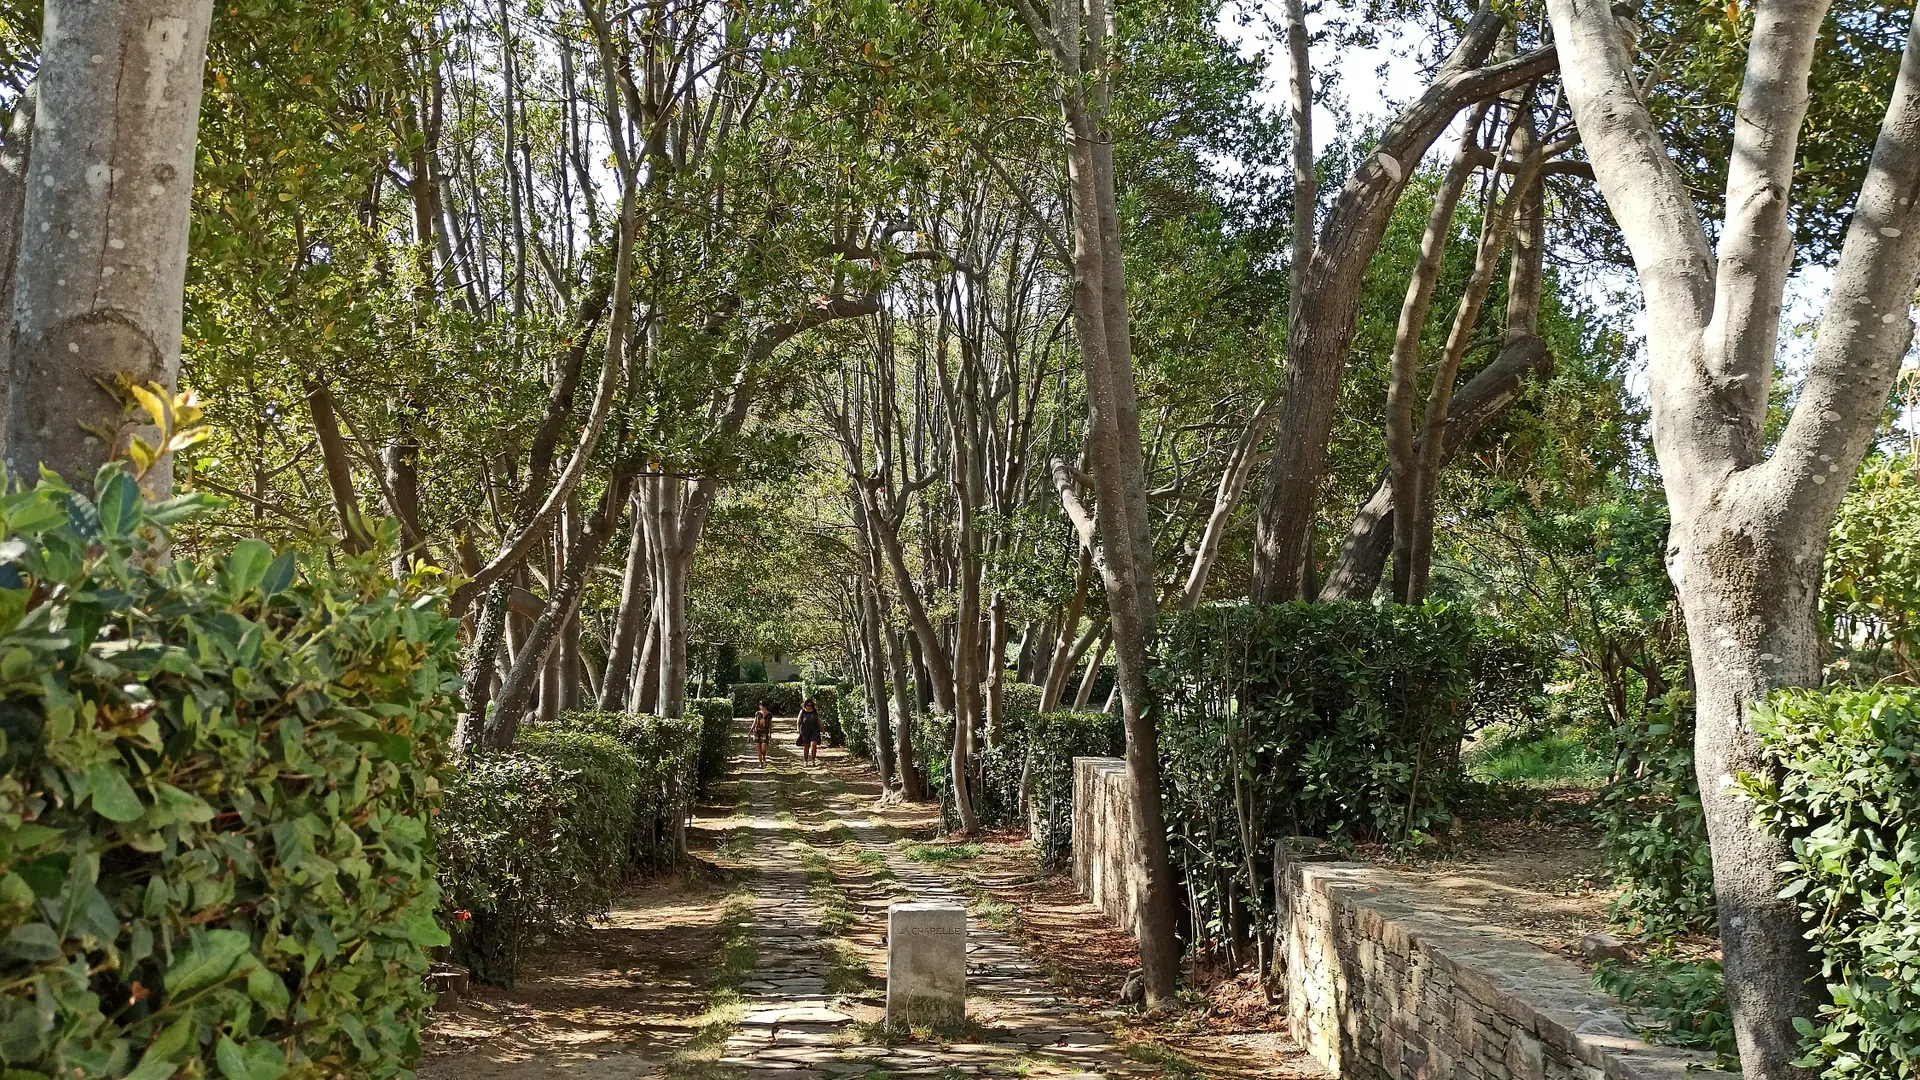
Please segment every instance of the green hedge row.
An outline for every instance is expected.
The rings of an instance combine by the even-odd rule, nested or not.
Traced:
[[[703,797],[710,795],[715,784],[726,775],[732,754],[733,719],[736,715],[731,698],[692,699],[688,704],[688,710],[700,720],[700,736],[697,771],[699,795]]]
[[[735,716],[749,716],[754,713],[760,701],[767,701],[776,717],[796,717],[805,698],[806,686],[801,681],[780,683],[756,682],[735,683],[729,690]]]
[[[1460,745],[1478,710],[1539,689],[1526,684],[1528,666],[1512,663],[1512,643],[1459,608],[1351,603],[1292,603],[1276,605],[1217,605],[1168,617],[1162,625],[1152,678],[1163,711],[1159,726],[1163,789],[1176,858],[1197,909],[1189,912],[1195,938],[1223,945],[1271,933],[1271,849],[1275,840],[1296,834],[1342,841],[1406,842],[1447,823],[1463,784]]]
[[[628,714],[568,713],[553,725],[530,728],[511,750],[480,755],[452,777],[440,819],[440,874],[457,958],[482,980],[510,984],[518,974],[526,949],[542,938],[577,930],[608,909],[627,872],[676,866],[685,855],[685,829],[698,791],[724,773],[732,718],[728,702],[695,701],[698,719],[674,720]]]
[[[1766,826],[1791,839],[1794,857],[1784,894],[1796,897],[1821,957],[1830,1000],[1817,1018],[1800,1022],[1806,1055],[1801,1064],[1832,1078],[1908,1077],[1920,1070],[1920,690],[1883,687],[1862,690],[1794,691],[1777,695],[1768,707],[1755,710],[1755,725],[1778,780],[1743,778]]]
[[[442,943],[428,829],[453,718],[458,667],[456,631],[418,578],[395,583],[378,562],[333,551],[327,561],[304,562],[247,539],[220,555],[186,558],[166,534],[208,504],[196,495],[146,504],[129,477],[113,468],[96,478],[97,503],[50,481],[0,497],[0,995],[0,1064],[9,1080],[114,1076],[143,1080],[221,1075],[230,1079],[405,1075],[417,1053],[429,948]]]
[[[1018,729],[1009,724],[1002,742],[982,752],[980,793],[974,805],[984,824],[1027,828],[1044,868],[1056,871],[1072,861],[1073,758],[1091,756],[1117,756],[1125,751],[1121,717],[1103,712],[1056,712],[1026,716]]]

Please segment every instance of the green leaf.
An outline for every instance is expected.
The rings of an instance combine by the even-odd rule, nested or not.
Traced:
[[[227,568],[229,592],[236,598],[244,595],[260,584],[274,556],[271,546],[256,538],[246,538],[236,545],[228,560]]]
[[[274,596],[287,589],[294,580],[296,565],[294,553],[288,550],[277,557],[267,569],[261,583],[262,591],[268,596]]]
[[[114,468],[103,486],[98,489],[99,502],[98,509],[102,528],[107,536],[120,537],[129,534],[138,526],[141,516],[141,496],[137,483],[131,475],[122,468]]]
[[[252,1076],[242,1052],[229,1036],[223,1035],[215,1043],[215,1058],[221,1073],[229,1080],[253,1080]]]
[[[61,938],[51,925],[41,922],[16,925],[8,934],[4,944],[4,950],[7,955],[30,962],[56,959],[62,955]]]
[[[121,769],[111,764],[102,763],[90,766],[86,773],[88,784],[92,792],[92,804],[95,811],[110,820],[123,823],[137,820],[144,811],[144,807]]]
[[[170,995],[180,996],[223,981],[230,977],[238,961],[250,953],[250,941],[247,934],[231,929],[192,934],[184,949],[179,950],[164,977],[164,987]]]

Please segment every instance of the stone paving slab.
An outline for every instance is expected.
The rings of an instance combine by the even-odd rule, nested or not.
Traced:
[[[944,1045],[916,1043],[887,1046],[863,1042],[853,1017],[825,994],[826,980],[833,970],[828,937],[819,930],[820,914],[798,860],[798,845],[787,840],[775,814],[778,773],[742,759],[737,774],[751,796],[752,817],[745,826],[770,842],[751,856],[757,959],[755,971],[741,986],[748,1012],[726,1042],[718,1065],[749,1080],[848,1080],[879,1071],[890,1077],[1024,1077],[1071,1080],[1158,1076],[1160,1070],[1128,1059],[1109,1036],[1058,996],[1041,970],[1010,937],[970,916],[967,977],[973,1040]],[[966,903],[966,898],[939,876],[907,858],[890,836],[865,818],[829,808],[828,821],[844,826],[863,849],[880,854],[906,900]],[[847,932],[883,929],[862,922]],[[798,757],[779,746],[782,764]],[[865,919],[884,923],[885,909]]]

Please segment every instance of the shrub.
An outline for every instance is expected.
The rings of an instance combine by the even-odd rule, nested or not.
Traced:
[[[1121,717],[1104,713],[1055,712],[1030,716],[1016,730],[1010,724],[1004,742],[982,754],[982,783],[976,807],[983,824],[1027,827],[1044,868],[1057,871],[1071,856],[1074,757],[1119,755],[1125,749]]]
[[[703,797],[711,794],[713,788],[727,773],[732,752],[733,723],[735,715],[732,698],[690,699],[686,708],[698,715],[700,726],[698,760],[698,794]]]
[[[743,682],[734,684],[731,688],[732,707],[736,716],[748,716],[752,714],[761,700],[767,701],[776,716],[785,717],[796,716],[804,699],[805,685],[799,682],[778,683],[758,682]]]
[[[249,1077],[408,1076],[426,994],[427,948],[448,940],[436,924],[429,828],[458,689],[456,631],[420,578],[392,581],[377,560],[337,552],[308,564],[247,538],[222,557],[169,559],[168,531],[208,503],[195,495],[145,504],[131,478],[113,468],[96,479],[97,505],[53,480],[0,498],[0,934],[0,1062],[7,1076]]]
[[[864,695],[859,687],[849,686],[838,696],[837,711],[837,722],[844,739],[844,744],[850,755],[871,760],[876,752],[875,737],[875,720],[867,708]]]
[[[1869,689],[1783,692],[1753,714],[1772,777],[1742,779],[1767,828],[1791,840],[1794,854],[1783,895],[1796,897],[1818,950],[1831,999],[1816,1018],[1795,1021],[1805,1038],[1803,1067],[1821,1069],[1828,1078],[1913,1076],[1920,1067],[1920,690],[1881,687]]]
[[[1024,730],[1039,716],[1039,706],[1043,691],[1043,687],[1008,680],[1002,684],[1002,726],[1005,733],[1016,734]]]
[[[627,851],[627,866],[634,870],[660,870],[679,865],[686,853],[686,828],[692,816],[698,784],[698,762],[703,724],[699,719],[672,719],[636,714],[580,711],[562,714],[558,722],[562,728],[601,734],[615,739],[627,750],[637,770]]]
[[[1719,962],[1710,960],[1689,961],[1656,951],[1634,966],[1605,961],[1594,972],[1593,981],[1599,989],[1635,1009],[1639,1016],[1652,1022],[1641,1031],[1653,1042],[1714,1052],[1720,1068],[1738,1070],[1738,1060],[1729,1004],[1725,994],[1723,972]]]
[[[1600,833],[1600,849],[1621,892],[1611,908],[1614,918],[1635,924],[1643,934],[1664,935],[1688,931],[1710,931],[1717,925],[1711,859],[1694,766],[1693,747],[1694,721],[1690,695],[1681,690],[1667,693],[1644,723],[1622,731],[1614,776],[1598,793],[1593,820]]]
[[[508,984],[517,976],[525,947],[539,937],[578,929],[607,910],[626,868],[638,768],[627,748],[607,735],[553,728],[527,730],[511,750],[481,753],[450,782],[440,820],[440,875],[447,906],[456,915],[455,954],[483,980]]]
[[[1168,821],[1176,834],[1175,852],[1199,910],[1191,912],[1196,927],[1214,926],[1229,940],[1241,940],[1248,929],[1265,936],[1272,895],[1270,863],[1273,840],[1294,834],[1339,841],[1415,842],[1437,825],[1446,823],[1461,785],[1460,746],[1474,715],[1481,627],[1467,612],[1443,606],[1294,603],[1212,606],[1171,617],[1162,626],[1152,681],[1165,710],[1158,729]],[[1252,924],[1226,925],[1230,913]]]

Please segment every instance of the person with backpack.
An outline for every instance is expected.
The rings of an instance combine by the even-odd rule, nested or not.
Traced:
[[[809,698],[803,704],[798,719],[798,738],[797,743],[803,750],[803,758],[806,765],[817,765],[817,754],[822,735],[822,723],[814,699]]]
[[[751,735],[757,749],[759,764],[764,767],[767,762],[773,728],[773,714],[767,701],[761,700],[758,705],[750,729]]]

